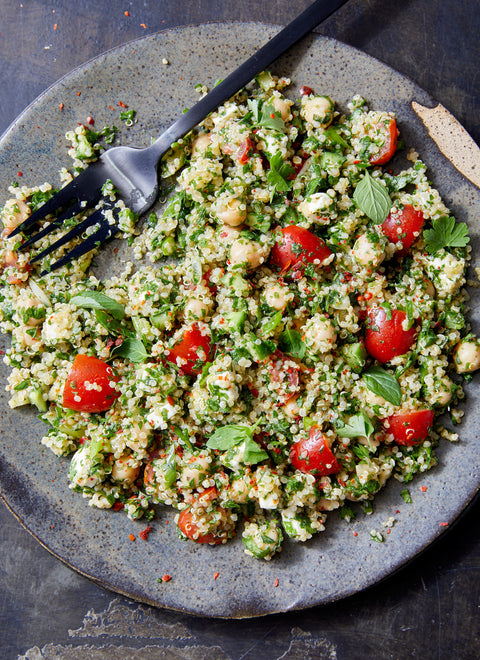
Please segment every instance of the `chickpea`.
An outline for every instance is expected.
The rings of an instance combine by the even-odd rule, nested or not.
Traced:
[[[291,397],[283,406],[283,410],[286,415],[291,418],[297,418],[300,414],[300,409],[296,399],[299,397]]]
[[[437,405],[442,406],[446,405],[451,401],[452,397],[452,390],[453,382],[446,376],[435,381],[434,387],[433,391],[429,392],[426,398],[430,405]]]
[[[275,111],[280,113],[282,119],[285,121],[287,120],[291,113],[290,110],[291,102],[278,96],[274,96],[272,99],[272,103]]]
[[[140,471],[140,467],[135,459],[130,454],[124,454],[113,463],[111,475],[112,479],[127,485],[134,483],[138,476]]]
[[[332,349],[337,337],[336,330],[332,322],[326,315],[320,314],[315,314],[307,323],[305,327],[304,338],[305,343],[309,349],[314,353],[327,353]]]
[[[201,155],[207,150],[211,143],[211,139],[210,134],[203,133],[196,138],[192,144],[192,159]]]
[[[14,229],[31,215],[31,209],[24,201],[20,200],[15,200],[14,204],[18,209],[18,211],[13,211],[7,215],[3,218],[4,234],[7,237]]]
[[[225,224],[220,227],[218,233],[218,237],[222,243],[231,243],[238,238],[239,233],[241,226],[235,227],[229,225]]]
[[[362,234],[356,241],[352,250],[352,255],[359,265],[375,269],[381,264],[385,256],[381,242],[376,243],[366,234]]]
[[[230,264],[234,266],[244,265],[249,269],[255,269],[267,259],[268,255],[267,248],[254,241],[241,238],[238,238],[232,243],[230,253]]]
[[[326,127],[332,122],[333,118],[334,105],[330,98],[326,96],[319,96],[317,97],[304,97],[302,104],[301,114],[305,121],[313,125],[319,125]]]
[[[207,456],[195,456],[190,464],[187,464],[182,471],[180,483],[183,487],[190,488],[196,488],[201,485],[202,481],[207,477],[210,472],[210,463]]]
[[[134,423],[131,428],[127,429],[128,438],[126,441],[127,446],[131,448],[134,451],[139,451],[143,449],[147,448],[150,437],[152,433],[151,427],[147,424],[143,424]]]
[[[239,504],[245,503],[248,499],[249,494],[251,487],[249,483],[247,483],[246,478],[243,476],[237,479],[233,479],[226,493],[228,499]]]
[[[425,295],[431,298],[435,298],[436,291],[434,286],[432,282],[427,278],[425,278],[422,283],[422,290],[424,294]]]
[[[265,300],[268,305],[278,311],[283,311],[287,304],[287,295],[289,291],[284,287],[279,284],[272,284],[265,289]]]
[[[203,299],[194,295],[188,299],[184,309],[184,315],[187,320],[203,320],[207,318],[213,305],[213,300],[204,297]]]
[[[454,352],[454,361],[456,369],[458,373],[470,373],[480,368],[480,343],[477,337],[471,337],[473,338],[461,340],[457,345]]]
[[[232,227],[236,227],[240,225],[245,221],[247,213],[245,202],[237,198],[232,197],[224,207],[217,214],[217,216],[223,223]]]

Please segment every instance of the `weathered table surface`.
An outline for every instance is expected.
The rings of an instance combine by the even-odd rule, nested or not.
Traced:
[[[401,659],[410,657],[471,660],[480,656],[480,530],[477,522],[480,506],[478,501],[442,539],[398,574],[363,593],[337,603],[302,612],[234,622],[205,619],[149,608],[108,592],[70,570],[41,547],[0,502],[0,658],[90,659],[131,658],[245,659],[250,658]],[[285,24],[309,4],[307,0],[273,0],[269,3],[246,0],[242,3],[231,0],[145,0],[141,2],[133,0],[35,0],[0,0],[0,133],[43,90],[74,67],[120,43],[173,26],[210,21],[235,20]],[[352,0],[317,31],[366,51],[411,78],[445,106],[462,122],[476,141],[480,142],[480,98],[478,76],[480,61],[478,1],[474,0]]]

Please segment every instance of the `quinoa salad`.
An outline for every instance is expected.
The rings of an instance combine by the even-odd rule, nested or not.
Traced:
[[[338,510],[349,521],[359,501],[367,512],[375,496],[391,477],[405,483],[436,465],[435,446],[459,438],[443,422],[461,423],[462,385],[480,365],[480,343],[466,320],[466,272],[470,250],[467,225],[456,221],[428,179],[425,164],[403,144],[394,114],[384,109],[373,109],[358,95],[342,110],[324,92],[302,87],[297,101],[286,96],[290,81],[265,72],[170,149],[160,166],[167,199],[141,222],[115,198],[114,186],[104,185],[104,199],[120,209],[120,238],[128,244],[128,257],[108,280],[98,278],[91,260],[102,260],[102,251],[42,275],[62,252],[31,265],[32,252],[19,250],[24,238],[8,234],[55,193],[49,182],[37,187],[11,186],[0,214],[3,230],[0,254],[0,329],[12,337],[4,359],[10,370],[7,387],[12,408],[35,405],[47,427],[41,442],[65,462],[70,488],[82,494],[91,506],[125,513],[132,520],[168,515],[171,506],[180,539],[215,546],[241,535],[246,554],[270,561],[287,537],[301,543],[324,530],[328,512]],[[63,186],[115,139],[115,130],[82,125],[67,134],[73,166],[60,172]],[[72,227],[74,217],[35,247],[39,252]],[[402,170],[390,161],[397,151],[407,156]]]

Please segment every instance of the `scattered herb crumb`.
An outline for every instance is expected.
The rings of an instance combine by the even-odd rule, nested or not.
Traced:
[[[400,494],[403,500],[407,503],[412,503],[412,500],[411,495],[408,489],[406,488],[400,492]]]

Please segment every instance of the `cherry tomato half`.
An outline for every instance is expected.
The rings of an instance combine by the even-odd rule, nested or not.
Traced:
[[[186,330],[181,341],[169,351],[167,359],[181,368],[186,373],[190,375],[196,375],[201,372],[205,362],[208,361],[211,354],[211,341],[209,336],[202,334],[198,324],[194,323],[190,328]],[[180,357],[180,364],[176,361]]]
[[[332,254],[329,248],[325,244],[323,240],[315,235],[307,229],[294,225],[290,225],[281,229],[282,236],[280,241],[275,243],[270,254],[270,262],[284,271],[294,267],[304,265],[308,263],[313,263],[317,260],[321,263],[325,260]]]
[[[382,363],[388,362],[397,356],[405,354],[410,348],[414,341],[418,329],[414,327],[404,331],[403,324],[406,319],[406,315],[404,311],[392,309],[389,316],[383,307],[375,306],[368,309],[368,324],[365,336],[365,347],[370,356]]]
[[[434,411],[427,409],[415,410],[405,412],[400,412],[393,415],[388,418],[389,426],[389,430],[393,435],[396,443],[400,445],[413,446],[423,442],[427,437],[433,423]]]
[[[212,532],[197,536],[198,530],[198,526],[192,521],[193,517],[191,510],[191,505],[180,513],[177,525],[183,534],[188,538],[198,543],[205,544],[215,543],[217,545],[222,543],[222,538],[218,537]],[[209,487],[198,497],[198,501],[202,503],[207,503],[217,498],[218,495],[215,487]],[[205,515],[208,519],[208,514]]]
[[[84,412],[95,413],[108,410],[114,403],[119,394],[111,384],[118,380],[113,371],[112,367],[96,357],[79,354],[74,359],[63,390],[63,406],[69,409]]]
[[[329,439],[323,434],[318,426],[314,425],[310,429],[308,438],[296,442],[291,449],[290,458],[293,466],[302,472],[311,473],[318,476],[324,476],[338,473],[342,468],[330,448],[329,443]]]
[[[421,211],[415,210],[413,206],[407,204],[403,208],[395,212],[391,212],[381,226],[384,235],[393,243],[402,242],[403,248],[402,252],[407,251],[418,237],[422,229],[424,222],[424,217]]]
[[[386,133],[385,136],[385,141],[379,152],[374,156],[371,157],[369,161],[371,165],[382,165],[389,161],[395,153],[397,145],[398,133],[397,127],[395,119],[392,119],[388,124],[384,124]]]

